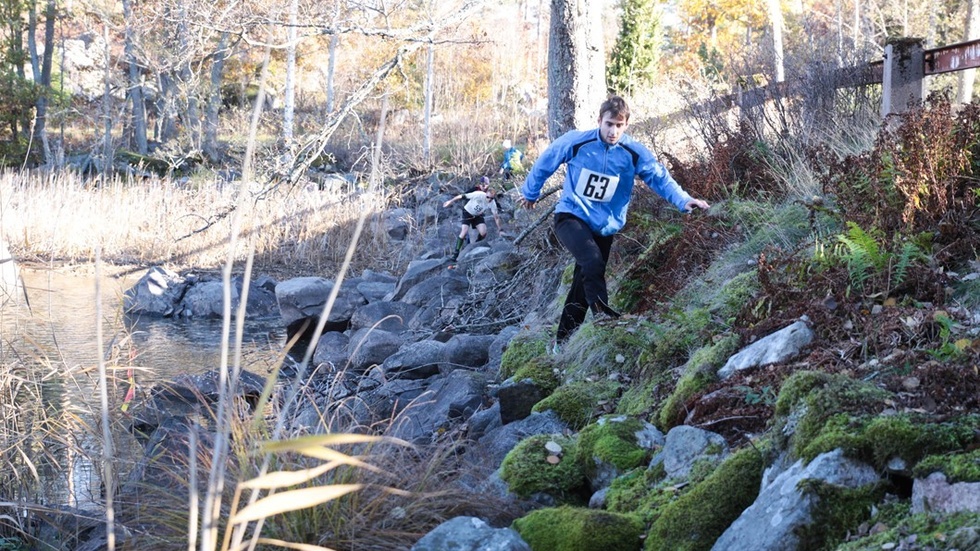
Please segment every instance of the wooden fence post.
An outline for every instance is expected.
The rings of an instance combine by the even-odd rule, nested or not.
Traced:
[[[883,82],[881,116],[887,117],[888,115],[907,111],[910,105],[921,103],[924,95],[925,81],[924,51],[922,40],[917,38],[904,38],[891,41],[885,46],[885,57],[883,69]]]

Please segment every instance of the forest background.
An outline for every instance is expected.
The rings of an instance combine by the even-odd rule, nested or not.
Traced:
[[[4,0],[0,21],[0,88],[6,101],[0,111],[0,161],[9,168],[74,169],[74,173],[122,177],[158,175],[216,193],[228,181],[247,180],[253,194],[295,188],[300,178],[324,188],[328,173],[376,190],[406,177],[445,169],[464,178],[495,173],[502,139],[513,139],[533,160],[536,150],[570,127],[593,122],[595,107],[608,90],[622,93],[635,105],[634,131],[683,160],[703,154],[718,137],[717,115],[689,109],[705,99],[783,80],[810,89],[829,71],[880,59],[886,41],[898,37],[921,36],[927,48],[975,37],[976,2],[842,2],[652,1],[588,2],[588,11],[577,15],[567,2],[340,2],[73,2]],[[125,230],[101,239],[102,254],[124,264],[184,258],[173,247],[223,215],[221,207],[204,214],[191,207],[140,221],[120,219],[104,225]],[[38,221],[48,232],[13,218],[3,231],[20,237],[10,245],[28,257],[94,258],[93,240],[77,241],[71,227]],[[66,184],[46,192],[56,202],[72,202],[81,213],[90,202],[71,193],[77,186]],[[256,243],[259,260],[270,250],[290,251],[280,235],[304,233],[299,227]],[[972,96],[972,70],[933,84],[940,88],[956,77],[959,101]],[[564,59],[548,59],[578,43],[586,45],[570,57],[596,52],[581,68]],[[562,82],[563,75],[590,86],[583,96],[548,103],[548,98],[581,85]],[[132,232],[137,227],[166,228],[168,245]],[[757,131],[785,133],[788,121],[776,121]],[[313,250],[281,259],[316,263]],[[145,206],[160,203],[145,196],[121,201]],[[658,122],[686,110],[687,119],[670,118],[674,131]],[[186,258],[189,264],[214,264],[215,258]],[[201,201],[205,205],[225,205],[228,197]],[[568,47],[549,48],[549,40],[567,40]],[[822,132],[803,123],[804,133]]]

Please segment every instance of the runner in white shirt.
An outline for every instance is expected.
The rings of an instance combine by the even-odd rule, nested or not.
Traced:
[[[460,233],[456,240],[451,260],[456,260],[462,248],[464,241],[468,235],[471,228],[475,228],[478,233],[477,243],[487,237],[487,227],[485,223],[484,214],[489,210],[492,214],[499,230],[502,226],[498,214],[496,200],[496,192],[489,185],[488,177],[482,177],[480,183],[474,188],[462,194],[453,197],[442,205],[447,208],[457,200],[466,199],[463,209]]]

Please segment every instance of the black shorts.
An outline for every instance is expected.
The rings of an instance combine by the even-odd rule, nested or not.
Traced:
[[[471,227],[475,227],[481,224],[485,224],[485,220],[483,215],[474,215],[470,213],[464,209],[462,217],[462,224],[467,225]]]

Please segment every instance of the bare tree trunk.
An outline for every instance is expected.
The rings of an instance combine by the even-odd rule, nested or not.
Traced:
[[[168,69],[158,73],[157,77],[158,81],[157,117],[156,132],[156,139],[162,143],[166,143],[175,138],[177,134],[176,117],[177,117],[176,94],[176,85],[172,76]]]
[[[967,13],[964,37],[964,41],[970,41],[980,38],[980,0],[967,0]],[[957,95],[957,103],[970,103],[972,100],[976,69],[968,69],[958,72]]]
[[[132,27],[133,21],[131,0],[122,0],[125,27],[124,36],[124,53],[128,67],[128,79],[127,96],[130,102],[131,110],[131,126],[133,139],[138,153],[144,155],[148,152],[147,135],[147,122],[144,95],[141,83],[139,66],[136,58]]]
[[[328,64],[326,78],[326,93],[327,97],[326,106],[326,110],[328,114],[334,111],[335,102],[334,78],[336,67],[336,60],[340,37],[337,29],[340,18],[341,10],[341,0],[335,0],[335,4],[334,15],[332,23],[332,32],[329,43],[329,51]]]
[[[767,7],[772,31],[774,74],[776,83],[785,81],[784,63],[783,42],[783,17],[779,0],[767,0]]]
[[[423,147],[423,157],[427,163],[431,164],[432,160],[431,155],[431,123],[433,96],[434,78],[434,46],[430,43],[427,49],[427,66],[426,77],[424,85],[424,124]]]
[[[221,91],[221,83],[224,72],[225,63],[229,56],[228,52],[230,37],[229,32],[222,32],[219,38],[217,49],[213,57],[210,76],[210,86],[208,102],[206,108],[204,126],[204,134],[202,144],[202,150],[205,156],[212,162],[217,162],[220,156],[218,146],[219,114],[222,102]]]
[[[298,0],[291,0],[289,8],[289,24],[287,31],[286,72],[284,90],[284,100],[282,137],[286,153],[285,164],[291,164],[292,160],[291,153],[293,142],[295,99],[296,57],[297,26],[298,12]]]
[[[185,112],[185,123],[192,148],[199,148],[201,143],[201,135],[202,125],[200,117],[197,93],[194,84],[194,77],[189,59],[185,59],[181,64],[178,76],[180,83],[180,91],[186,99]],[[180,6],[178,29],[178,44],[183,55],[187,55],[191,48],[190,40],[188,35],[189,19],[186,7],[182,2]]]
[[[602,39],[602,13],[599,2],[588,0],[552,0],[549,47],[548,80],[548,124],[550,136],[554,139],[572,128],[586,127],[595,123],[597,108],[606,94],[604,49]]]

